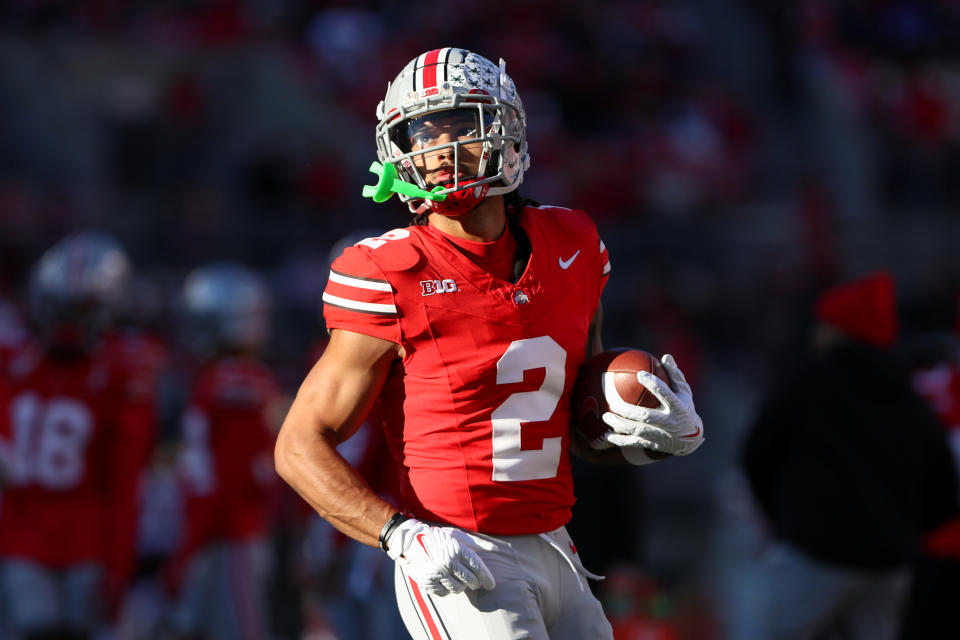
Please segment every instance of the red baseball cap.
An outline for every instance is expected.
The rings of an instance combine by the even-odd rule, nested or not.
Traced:
[[[820,295],[815,306],[815,314],[818,321],[833,326],[848,336],[881,347],[889,347],[895,342],[898,331],[894,280],[888,271],[878,271],[856,280],[829,288]]]

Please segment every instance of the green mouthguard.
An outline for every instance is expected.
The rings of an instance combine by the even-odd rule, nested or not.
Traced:
[[[423,190],[412,184],[397,179],[398,175],[395,166],[390,163],[383,165],[375,161],[369,166],[369,171],[379,176],[379,182],[375,185],[364,185],[362,191],[362,196],[372,198],[375,202],[380,203],[387,201],[395,193],[413,197],[430,199],[436,201],[444,201],[448,195],[433,193],[444,189],[440,186],[435,187],[432,192]]]

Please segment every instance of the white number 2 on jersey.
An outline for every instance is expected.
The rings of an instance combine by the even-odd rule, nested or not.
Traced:
[[[548,420],[553,414],[564,389],[566,352],[558,343],[548,336],[513,341],[497,363],[497,384],[521,383],[525,371],[545,367],[545,378],[539,390],[513,393],[492,413],[493,469],[492,477],[493,481],[521,481],[556,477],[562,451],[562,437],[544,438],[542,448],[521,450],[521,431],[523,423]]]
[[[59,397],[44,401],[37,394],[28,392],[17,396],[11,404],[11,417],[13,429],[13,461],[15,481],[22,484],[34,482],[51,490],[65,490],[73,488],[82,480],[85,469],[86,446],[93,432],[93,419],[89,408],[83,403],[73,398]]]

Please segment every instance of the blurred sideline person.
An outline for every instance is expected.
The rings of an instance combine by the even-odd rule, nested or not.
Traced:
[[[123,248],[110,236],[93,230],[67,236],[46,252],[32,268],[29,285],[29,306],[34,335],[5,360],[0,381],[0,445],[5,453],[3,507],[0,517],[0,598],[13,638],[87,638],[101,625],[109,625],[133,571],[140,479],[153,445],[154,430],[153,390],[104,339],[123,297],[127,295],[132,270]]]
[[[751,577],[752,627],[736,629],[732,638],[764,640],[837,637],[868,640],[896,639],[910,582],[910,567],[924,533],[957,514],[957,478],[943,430],[925,402],[912,390],[908,368],[890,353],[898,332],[894,284],[888,272],[878,272],[826,290],[817,301],[812,351],[798,366],[772,389],[757,415],[744,447],[743,464],[755,497],[770,526],[772,539]]]
[[[199,267],[188,275],[183,286],[184,338],[189,349],[201,359],[192,381],[188,405],[182,417],[179,462],[184,510],[184,536],[172,570],[178,593],[171,624],[177,637],[210,640],[259,640],[270,637],[267,598],[267,582],[270,577],[270,506],[278,480],[271,463],[276,430],[268,423],[274,403],[282,397],[277,379],[261,358],[271,331],[271,297],[265,281],[251,269],[235,263],[215,263]]]
[[[303,383],[278,437],[276,469],[324,518],[351,538],[382,549],[395,562],[396,599],[408,631],[414,638],[612,638],[611,627],[585,579],[594,576],[584,568],[565,528],[574,499],[570,468],[570,395],[580,364],[600,347],[600,297],[610,271],[609,257],[593,222],[582,211],[535,205],[516,193],[528,164],[525,110],[505,67],[464,49],[442,48],[419,55],[398,74],[378,109],[377,144],[379,162],[393,164],[406,184],[431,195],[404,195],[415,222],[349,247],[333,264],[323,298],[330,343]],[[690,389],[670,355],[663,358],[678,392],[653,376],[642,377],[665,402],[667,410],[627,410],[603,415],[613,429],[606,444],[625,445],[596,452],[579,445],[582,454],[615,462],[649,463],[660,453],[684,455],[702,442],[702,423],[694,410]],[[399,470],[399,506],[379,497],[335,449],[362,425],[375,402],[382,416],[383,431]]]
[[[142,414],[142,419],[156,426],[153,453],[141,476],[135,568],[112,630],[114,640],[154,640],[169,600],[163,574],[164,567],[179,539],[180,510],[179,493],[173,468],[170,439],[162,425],[163,383],[174,375],[173,354],[167,328],[161,322],[164,318],[162,295],[156,282],[137,273],[131,283],[132,290],[121,304],[116,321],[106,336],[104,346],[118,362],[123,363],[129,386],[144,390],[142,396],[151,401],[128,405],[125,412]]]

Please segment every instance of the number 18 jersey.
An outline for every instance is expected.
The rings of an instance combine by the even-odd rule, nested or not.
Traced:
[[[403,508],[419,518],[495,535],[520,535],[550,531],[568,522],[574,500],[569,457],[570,394],[585,353],[590,325],[611,267],[593,222],[582,212],[552,207],[526,207],[517,220],[530,239],[531,253],[526,269],[516,284],[501,280],[472,263],[455,245],[431,228],[415,226],[395,230],[348,248],[333,264],[323,299],[327,328],[352,331],[396,342],[404,347],[405,357],[394,364],[380,397],[385,436],[400,470]]]
[[[111,574],[124,579],[132,570],[140,474],[153,445],[152,407],[153,396],[139,389],[127,363],[111,359],[117,355],[105,349],[93,357],[55,359],[29,343],[12,356],[0,376],[0,448],[6,451],[8,476],[0,516],[0,556],[25,558],[55,569],[83,562],[104,563]]]

